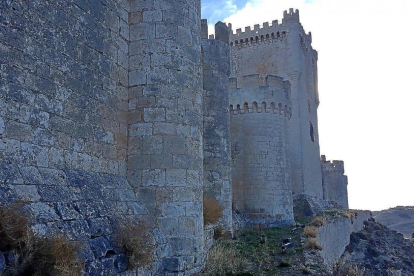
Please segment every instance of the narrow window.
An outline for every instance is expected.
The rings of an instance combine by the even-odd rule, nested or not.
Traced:
[[[310,127],[310,136],[313,143],[315,141],[314,134],[314,128],[312,123],[310,122],[309,121]]]

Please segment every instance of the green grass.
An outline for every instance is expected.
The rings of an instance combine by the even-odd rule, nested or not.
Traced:
[[[249,265],[243,268],[243,272],[252,275],[301,275],[300,267],[303,262],[303,253],[304,249],[301,244],[300,241],[301,230],[293,234],[290,234],[292,227],[284,227],[282,228],[277,228],[258,230],[245,230],[237,234],[235,240],[223,241],[223,242],[228,244],[228,246],[235,246],[241,257],[246,259],[248,261]],[[281,249],[281,244],[282,240],[290,237],[295,244],[295,247],[288,250],[286,254],[282,254]]]

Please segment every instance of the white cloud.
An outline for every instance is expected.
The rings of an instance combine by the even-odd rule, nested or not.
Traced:
[[[312,31],[314,48],[319,51],[319,87],[321,104],[319,110],[319,120],[321,151],[329,158],[344,159],[349,181],[349,195],[351,208],[380,209],[398,205],[414,205],[414,177],[412,173],[414,163],[412,159],[414,155],[414,91],[413,87],[414,67],[414,0],[316,0],[309,4],[302,0],[252,0],[242,9],[224,20],[233,24],[233,29],[250,26],[277,19],[281,20],[284,10],[291,8],[299,9],[302,23],[306,31]]]

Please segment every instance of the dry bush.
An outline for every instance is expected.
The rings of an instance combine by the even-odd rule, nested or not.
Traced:
[[[343,216],[349,219],[353,218],[352,217],[352,213],[348,212],[346,213],[344,213]]]
[[[10,205],[0,208],[0,250],[9,250],[16,247],[20,247],[24,242],[25,238],[27,237],[29,228],[28,223],[28,219],[22,205],[18,204],[10,204]]]
[[[364,276],[364,271],[356,265],[352,264],[343,264],[345,263],[341,260],[336,264],[334,265],[333,270],[333,276]]]
[[[128,219],[126,222],[119,226],[118,231],[117,237],[117,241],[118,245],[125,253],[128,258],[128,267],[131,269],[139,268],[151,264],[153,261],[153,252],[155,247],[154,238],[150,231],[150,229],[148,225],[141,221],[135,221]]]
[[[309,238],[306,243],[305,246],[306,249],[317,250],[321,250],[323,249],[321,245],[319,244],[315,238]]]
[[[223,207],[220,204],[217,199],[209,195],[204,194],[203,199],[203,210],[204,224],[214,223],[218,221],[222,216]]]
[[[310,226],[306,226],[304,229],[304,236],[307,238],[316,238],[318,234],[318,231],[316,227]]]
[[[0,241],[1,250],[13,253],[14,257],[13,261],[9,262],[7,267],[2,275],[7,276],[19,276],[23,275],[46,276],[76,276],[81,275],[83,268],[83,264],[77,255],[79,251],[79,247],[75,244],[71,242],[65,237],[59,236],[48,238],[43,238],[38,236],[30,229],[27,215],[24,211],[23,206],[18,204],[12,204],[0,209]]]
[[[39,270],[42,275],[51,275],[72,276],[81,275],[83,268],[83,264],[77,255],[80,250],[79,244],[70,241],[64,236],[56,236],[48,239],[38,239],[36,246],[36,254],[34,254],[34,260],[36,263],[37,270]]]
[[[234,247],[230,245],[226,245],[222,243],[218,243],[212,247],[208,253],[205,268],[202,275],[232,275],[242,270],[242,268],[246,265],[247,261],[238,254],[238,251]]]
[[[324,225],[324,221],[323,218],[319,217],[314,217],[311,222],[311,226],[312,225],[316,227],[320,227]]]
[[[221,226],[219,226],[214,228],[214,237],[213,235],[214,240],[219,240],[219,239],[223,240],[227,240],[231,238],[232,237],[231,232],[225,229]]]

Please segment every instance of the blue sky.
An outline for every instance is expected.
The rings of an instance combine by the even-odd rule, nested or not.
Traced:
[[[202,3],[202,17],[208,19],[210,24],[214,24],[218,21],[220,21],[229,16],[232,15],[245,6],[248,0],[203,0]]]

